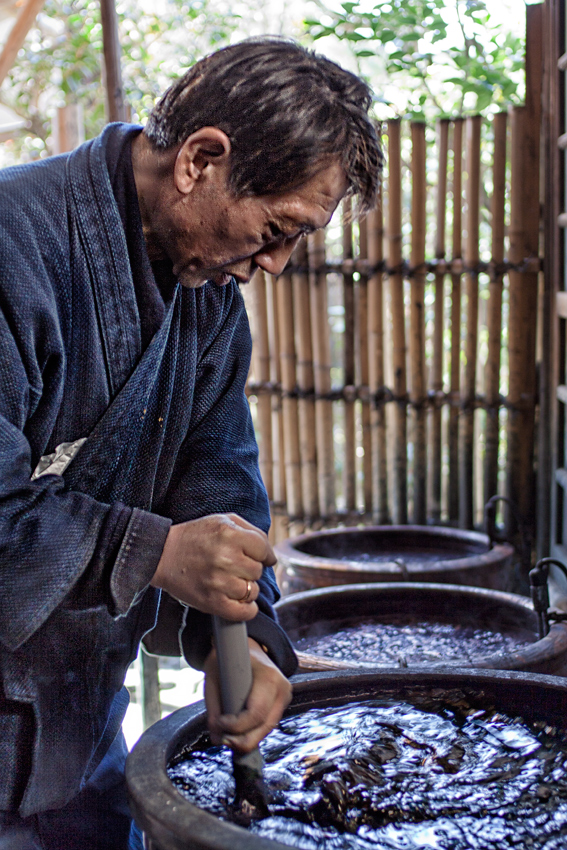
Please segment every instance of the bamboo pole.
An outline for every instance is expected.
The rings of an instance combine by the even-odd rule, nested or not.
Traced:
[[[323,231],[318,231],[308,238],[308,258],[310,269],[310,291],[314,373],[316,434],[318,452],[317,459],[318,488],[320,512],[323,519],[334,514],[336,509],[335,490],[332,401],[328,397],[332,389],[331,374],[330,331],[329,327],[326,276],[324,272],[315,272],[325,264],[325,237]]]
[[[559,187],[562,176],[562,162],[564,155],[556,144],[561,132],[561,83],[557,68],[560,51],[560,0],[551,0],[544,8],[545,36],[544,68],[543,125],[543,140],[545,147],[542,158],[546,164],[544,180],[545,194],[543,199],[545,263],[542,298],[542,345],[539,388],[537,491],[536,503],[537,559],[552,555],[552,529],[557,527],[557,493],[559,489],[554,481],[553,470],[557,465],[562,466],[563,457],[558,465],[558,425],[556,388],[560,382],[558,374],[560,363],[557,341],[558,322],[556,311],[556,297],[561,285],[561,247],[563,239],[557,226],[558,217],[561,212]],[[526,89],[532,89],[529,80]]]
[[[537,303],[537,274],[516,267],[509,272],[509,358],[507,495],[516,502],[524,518],[533,512],[533,471],[532,466],[536,383],[535,362],[535,346]],[[534,136],[532,116],[527,117],[527,107],[515,107],[510,114],[511,135],[510,262],[521,266],[525,259],[537,255],[537,215],[532,211],[536,205],[539,209],[538,168],[538,146]],[[512,531],[513,519],[507,515],[508,530]]]
[[[369,338],[368,315],[368,275],[361,272],[356,292],[356,362],[358,374],[357,383],[361,392],[360,410],[362,457],[362,493],[364,512],[369,514],[372,509],[372,444],[371,411],[369,391]],[[359,258],[368,260],[368,218],[359,221]]]
[[[295,336],[295,346],[297,354],[297,387],[299,392],[298,407],[303,509],[308,522],[317,518],[319,514],[315,412],[313,356],[311,328],[310,301],[308,270],[307,244],[303,239],[294,253],[294,264],[303,270],[292,274]]]
[[[276,292],[280,349],[284,462],[286,486],[286,503],[288,515],[292,522],[290,533],[295,532],[303,513],[300,444],[298,410],[298,399],[294,395],[296,388],[296,356],[294,340],[294,327],[293,292],[291,275],[283,274],[276,281]]]
[[[450,317],[451,335],[450,368],[450,395],[452,402],[450,409],[448,433],[449,445],[448,517],[454,524],[459,518],[459,410],[455,403],[459,399],[460,389],[461,319],[461,274],[451,273],[451,313]],[[453,179],[452,234],[452,261],[462,260],[462,214],[463,192],[462,188],[463,154],[463,119],[457,119],[453,126]]]
[[[434,325],[433,330],[433,357],[430,380],[430,387],[435,401],[431,411],[429,481],[429,515],[434,522],[439,522],[441,518],[442,474],[442,409],[438,400],[443,390],[444,315],[444,286],[445,276],[443,272],[436,272],[435,279]],[[436,208],[435,255],[437,260],[445,260],[446,217],[447,209],[447,172],[449,129],[449,120],[440,120],[437,127],[438,160]]]
[[[426,226],[426,159],[425,124],[421,122],[412,122],[411,128],[412,144],[412,216],[410,338],[409,343],[411,371],[410,400],[412,408],[413,472],[413,519],[415,524],[425,524],[427,511],[426,498],[427,472],[426,406],[425,339],[425,248]]]
[[[354,277],[350,271],[343,271],[343,295],[344,317],[343,354],[344,384],[345,396],[343,404],[344,414],[344,451],[343,484],[346,511],[353,514],[356,510],[356,440],[355,417],[355,322],[354,295]],[[350,199],[344,199],[343,204],[343,260],[352,263],[353,257],[353,242],[352,225],[350,221],[351,208]]]
[[[106,90],[107,94],[107,110],[109,122],[122,121],[126,122],[129,120],[128,109],[125,99],[121,70],[121,53],[118,26],[118,18],[114,0],[100,0],[101,18],[103,37],[103,44]]]
[[[499,267],[504,259],[505,213],[507,114],[499,113],[493,119],[494,148],[492,181],[493,191],[491,207],[492,233],[491,249],[493,268],[490,279],[487,312],[488,350],[485,372],[486,424],[484,473],[484,498],[485,502],[498,492],[499,416],[502,331],[502,310],[503,274]]]
[[[524,178],[523,183],[524,211],[525,255],[527,259],[539,257],[540,222],[541,218],[540,201],[540,160],[543,53],[543,15],[544,5],[540,4],[526,6],[526,111],[531,117],[525,126],[524,137]],[[538,314],[538,292],[540,275],[533,271],[524,274],[524,286],[528,303],[527,312],[531,317],[525,352],[526,364],[525,369],[527,402],[522,443],[522,475],[519,485],[521,497],[518,501],[521,513],[532,529],[535,523],[535,505],[534,496],[535,480],[533,458],[534,454],[536,398],[538,394],[536,367],[536,351],[537,323],[534,319]],[[510,481],[511,488],[517,483]],[[542,459],[538,458],[538,467]]]
[[[384,339],[383,273],[377,270],[368,280],[369,364],[369,382],[370,392],[374,400],[371,410],[372,446],[373,518],[378,524],[389,523],[387,456],[386,425],[385,404],[383,398],[379,400],[377,396],[385,390]],[[373,266],[378,266],[383,260],[383,222],[381,188],[376,208],[367,216],[368,259]]]
[[[46,0],[27,0],[22,7],[9,33],[0,55],[0,86],[12,68],[18,52],[23,45],[26,37],[43,5]]]
[[[460,429],[460,478],[459,523],[462,528],[472,528],[474,521],[473,485],[474,465],[474,429],[476,389],[476,367],[478,340],[478,277],[479,245],[480,149],[481,116],[466,118],[467,138],[467,186],[466,199],[467,203],[465,261],[467,272],[465,278],[467,301],[467,314],[465,352],[466,360],[461,398],[462,407]]]
[[[289,525],[287,520],[286,501],[286,489],[284,459],[284,430],[282,398],[280,392],[275,392],[271,395],[272,423],[273,491],[274,517],[271,534],[275,542],[286,538],[289,533]],[[266,276],[266,289],[270,346],[270,377],[271,383],[281,389],[281,375],[280,342],[277,297],[275,289],[275,279],[271,276]]]
[[[407,400],[405,315],[404,304],[404,282],[402,270],[401,153],[400,120],[396,119],[388,121],[388,260],[390,274],[390,288],[392,319],[392,344],[393,390],[396,401],[393,445],[392,513],[394,522],[398,524],[407,523],[407,425],[406,408]]]
[[[254,315],[254,364],[255,378],[261,387],[270,383],[270,361],[268,313],[265,273],[259,269],[253,277],[250,284],[252,291],[252,300]],[[257,405],[257,424],[259,451],[259,462],[260,470],[270,501],[274,500],[274,478],[272,440],[272,404],[271,395],[264,391],[259,391]]]

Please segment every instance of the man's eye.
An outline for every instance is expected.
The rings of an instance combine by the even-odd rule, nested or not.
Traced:
[[[278,239],[287,238],[287,234],[284,233],[279,226],[272,222],[269,225],[270,234],[273,239]]]

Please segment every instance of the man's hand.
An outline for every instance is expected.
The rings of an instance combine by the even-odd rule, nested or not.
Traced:
[[[210,653],[205,662],[205,697],[210,735],[214,745],[225,744],[234,750],[241,752],[250,752],[277,725],[292,697],[292,689],[288,680],[273,663],[255,640],[248,638],[251,660],[253,683],[245,708],[239,715],[222,715],[221,710],[218,667],[215,649]]]
[[[276,557],[265,533],[237,515],[232,513],[211,515],[175,525],[170,528],[163,551],[151,584],[165,590],[173,597],[203,612],[217,615],[233,621],[249,621],[257,614],[258,608],[255,601],[259,593],[257,582],[262,575],[263,565],[270,566],[276,562]]]

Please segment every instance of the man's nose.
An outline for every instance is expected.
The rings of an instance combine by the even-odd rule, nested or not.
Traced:
[[[286,266],[299,240],[300,236],[291,239],[287,239],[283,242],[265,246],[263,249],[254,255],[254,260],[255,264],[266,272],[274,276],[281,274]]]

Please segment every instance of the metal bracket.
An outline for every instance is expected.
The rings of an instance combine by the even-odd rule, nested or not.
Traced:
[[[567,569],[563,563],[553,558],[548,557],[538,561],[535,566],[529,573],[532,602],[538,621],[539,639],[545,637],[549,632],[550,622],[558,622],[567,621],[567,613],[557,613],[549,611],[549,591],[548,587],[549,567],[553,565],[559,568],[567,578]]]

